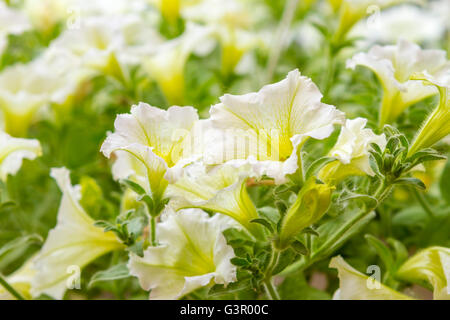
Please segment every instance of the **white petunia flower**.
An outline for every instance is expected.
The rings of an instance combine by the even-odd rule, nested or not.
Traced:
[[[142,66],[145,70],[157,83],[170,104],[181,104],[184,100],[184,70],[186,62],[192,53],[201,55],[205,55],[212,51],[211,33],[211,29],[207,27],[188,23],[186,29],[182,35],[155,47],[154,51],[150,53],[147,58],[143,59]]]
[[[196,5],[186,7],[182,12],[183,17],[189,21],[205,24],[213,30],[213,34],[220,42],[222,49],[222,72],[227,75],[235,71],[240,67],[240,61],[244,61],[244,56],[253,49],[257,47],[263,48],[269,46],[270,42],[265,43],[264,40],[269,38],[267,34],[263,35],[254,28],[257,23],[263,21],[268,16],[264,7],[255,2],[234,0],[223,1],[219,0],[208,0],[206,1],[201,1]]]
[[[409,300],[413,299],[382,284],[378,281],[363,274],[352,267],[340,256],[338,256],[331,259],[329,267],[337,269],[340,282],[339,290],[334,295],[333,299],[338,300]]]
[[[381,12],[380,14],[372,24],[362,20],[351,32],[349,37],[361,37],[364,44],[376,42],[387,43],[396,43],[398,39],[404,39],[412,42],[421,43],[435,43],[441,39],[445,30],[445,23],[438,15],[430,10],[411,5],[403,5]]]
[[[357,22],[364,18],[367,15],[376,13],[383,9],[408,1],[409,0],[330,0],[328,1],[335,12],[339,11],[339,22],[335,33],[333,37],[333,41],[338,44],[345,40],[347,34]]]
[[[396,274],[400,279],[416,282],[419,281],[427,281],[434,287],[434,299],[439,300],[450,300],[450,248],[440,247],[431,247],[420,251],[412,257],[407,260],[398,270]]]
[[[376,74],[380,81],[383,88],[383,98],[380,113],[380,126],[393,121],[408,107],[417,102],[437,93],[437,90],[431,86],[426,86],[419,81],[409,80],[414,73],[426,71],[431,74],[450,72],[450,64],[446,57],[445,51],[439,50],[423,50],[417,45],[401,39],[397,45],[379,46],[375,46],[367,53],[358,53],[351,59],[347,61],[347,67],[353,69],[358,65],[362,65],[370,69]]]
[[[172,171],[176,171],[178,165],[182,165],[182,161],[186,144],[190,144],[191,131],[198,120],[197,111],[191,107],[181,107],[175,106],[171,107],[167,110],[163,110],[144,103],[131,107],[131,114],[126,114],[118,115],[115,122],[115,128],[116,132],[108,136],[100,149],[106,157],[110,157],[113,152],[122,150],[128,152],[145,166],[148,185],[144,185],[144,187],[150,188],[154,196],[160,199],[163,195],[168,183],[164,176],[169,179]],[[125,169],[129,172],[125,173],[130,174],[129,169]],[[115,173],[116,177],[121,174]]]
[[[177,213],[171,212],[166,212],[165,220],[157,225],[157,239],[160,245],[156,247],[149,247],[144,253],[143,258],[131,253],[128,267],[131,274],[139,278],[140,285],[146,290],[151,290],[150,299],[177,299],[201,287],[214,283],[226,285],[236,280],[236,267],[231,264],[230,259],[234,257],[233,249],[227,243],[221,232],[232,226],[227,218],[218,214],[212,217],[197,209],[187,209]]]
[[[26,16],[19,11],[8,7],[7,5],[0,1],[0,56],[6,47],[7,43],[7,38],[9,34],[20,34],[30,29],[31,25]]]
[[[14,174],[20,169],[23,159],[28,159],[32,160],[41,155],[42,153],[40,144],[38,140],[14,138],[4,132],[0,131],[0,180],[6,181],[8,174]]]
[[[299,154],[303,145],[310,137],[319,140],[329,137],[333,131],[335,124],[342,124],[344,120],[344,114],[334,107],[321,102],[322,95],[314,83],[308,78],[300,75],[298,69],[289,73],[287,78],[277,83],[265,86],[258,92],[238,96],[227,94],[220,98],[221,102],[211,108],[211,120],[216,130],[217,139],[212,139],[205,157],[208,164],[231,161],[237,165],[244,163],[251,163],[257,175],[267,175],[274,178],[278,184],[286,181],[286,175],[295,173],[299,167]]]
[[[427,72],[417,73],[412,76],[412,78],[421,82],[423,81],[423,85],[434,86],[439,91],[439,101],[438,105],[425,121],[418,132],[409,150],[408,155],[412,155],[416,152],[432,146],[436,143],[450,134],[450,67],[432,75]]]
[[[379,145],[381,149],[385,149],[386,141],[384,134],[380,135],[376,135],[371,129],[365,128],[368,119],[361,118],[357,118],[352,120],[347,119],[345,125],[342,126],[340,134],[336,143],[330,151],[328,156],[337,158],[337,161],[332,162],[322,168],[319,177],[325,181],[333,180],[338,181],[349,175],[362,175],[367,174],[373,177],[374,173],[370,166],[370,153],[372,143]]]
[[[69,171],[64,168],[52,169],[51,174],[58,184],[63,193],[59,209],[56,227],[50,231],[43,247],[36,257],[34,267],[37,271],[32,282],[32,296],[39,296],[42,292],[60,300],[66,289],[71,285],[70,281],[74,271],[79,270],[97,258],[111,251],[124,248],[113,232],[104,232],[102,228],[94,226],[95,221],[90,217],[81,206],[79,202],[81,196],[79,187],[71,185]]]
[[[261,230],[257,224],[250,221],[259,217],[254,205],[250,198],[246,188],[246,181],[250,174],[250,169],[248,165],[238,168],[227,165],[222,165],[211,168],[207,168],[202,162],[196,162],[184,168],[184,175],[174,183],[169,185],[167,190],[167,194],[171,199],[170,205],[177,210],[185,208],[199,208],[216,212],[229,216],[238,222],[248,230],[256,237],[261,236]]]

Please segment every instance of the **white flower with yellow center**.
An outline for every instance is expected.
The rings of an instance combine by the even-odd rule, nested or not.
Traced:
[[[221,232],[232,226],[228,218],[218,214],[212,217],[197,209],[187,209],[177,213],[171,212],[165,212],[165,220],[157,225],[156,234],[159,245],[155,247],[149,247],[144,253],[143,258],[131,253],[128,266],[130,273],[138,278],[141,285],[145,290],[151,290],[150,299],[177,299],[201,287],[214,283],[226,285],[236,280],[236,267],[231,264],[230,259],[234,257],[234,252],[231,246],[227,245],[225,238]]]
[[[177,210],[185,208],[199,208],[216,212],[229,216],[238,222],[257,237],[261,236],[261,230],[259,225],[250,222],[258,217],[256,209],[250,198],[246,188],[246,181],[250,174],[250,169],[248,165],[240,168],[236,168],[228,165],[221,165],[211,168],[207,168],[202,162],[196,162],[184,168],[183,176],[174,183],[169,185],[167,190],[167,194],[171,199],[170,205]]]
[[[370,166],[370,152],[372,143],[379,145],[381,149],[385,149],[386,141],[384,134],[380,135],[376,135],[371,129],[365,128],[368,119],[361,118],[357,118],[352,120],[347,119],[345,125],[342,126],[340,134],[336,143],[330,151],[328,156],[338,159],[330,163],[321,169],[319,176],[324,181],[332,181],[336,182],[341,180],[350,175],[366,175],[373,176],[374,173]]]
[[[409,0],[328,0],[334,12],[339,12],[339,21],[338,26],[334,35],[333,40],[337,45],[344,41],[347,34],[356,23],[368,15],[376,13],[383,9],[408,1]]]
[[[265,10],[265,6],[262,6],[256,2],[249,1],[231,0],[226,1],[216,0],[201,1],[196,5],[185,8],[182,12],[183,17],[187,20],[205,24],[210,27],[222,46],[222,72],[226,75],[232,73],[236,68],[247,52],[256,47],[267,47],[264,41],[268,35],[263,36],[254,29],[255,24],[267,17]]]
[[[124,248],[113,232],[105,232],[102,228],[94,226],[95,222],[83,209],[79,202],[81,196],[79,186],[71,186],[69,171],[63,167],[58,169],[52,169],[51,175],[55,179],[63,193],[62,199],[59,208],[56,227],[50,231],[44,245],[34,261],[34,267],[37,271],[32,282],[32,296],[38,296],[43,293],[47,294],[57,299],[61,299],[67,287],[71,285],[70,280],[76,270],[80,270],[95,259],[111,251]]]
[[[439,300],[450,300],[450,248],[440,247],[431,247],[420,251],[404,263],[395,274],[401,279],[414,282],[426,281],[432,285],[434,289],[434,299]]]
[[[364,66],[372,70],[378,78],[383,88],[383,98],[379,118],[379,122],[380,126],[392,122],[408,107],[424,99],[437,93],[437,90],[431,86],[427,86],[419,81],[410,80],[411,76],[418,72],[427,72],[432,75],[441,73],[450,72],[450,63],[446,58],[446,52],[441,50],[423,50],[417,45],[404,40],[400,40],[397,45],[379,46],[375,46],[367,53],[358,53],[351,59],[347,61],[347,67],[354,69],[358,65]]]
[[[167,110],[163,110],[144,103],[131,107],[131,114],[126,114],[118,115],[115,122],[115,133],[109,135],[103,144],[101,150],[106,157],[110,157],[113,152],[120,151],[126,151],[143,164],[145,168],[148,184],[142,187],[149,187],[154,197],[162,199],[163,195],[168,183],[164,176],[169,179],[172,172],[178,169],[177,165],[183,165],[184,150],[186,145],[190,143],[191,131],[198,120],[197,111],[191,107],[181,107],[175,106],[171,107]],[[139,169],[142,175],[142,169]]]
[[[168,41],[158,46],[155,46],[154,51],[149,54],[147,58],[143,59],[142,66],[149,75],[156,81],[164,95],[170,104],[182,104],[184,100],[185,86],[184,70],[186,62],[192,53],[202,55],[206,55],[212,50],[211,33],[211,29],[207,27],[188,23],[183,34],[176,38]]]
[[[332,299],[339,300],[409,300],[413,299],[382,284],[378,281],[358,271],[348,264],[340,255],[331,259],[329,267],[337,269],[340,282],[339,288]]]
[[[322,140],[330,136],[334,129],[334,125],[344,123],[344,114],[334,107],[321,102],[322,95],[314,83],[308,78],[300,75],[298,69],[289,73],[287,78],[277,83],[265,86],[258,92],[241,95],[234,95],[226,94],[220,98],[221,103],[212,107],[210,112],[213,125],[216,129],[217,140],[212,139],[205,157],[207,164],[230,162],[235,164],[250,163],[258,176],[266,175],[275,179],[278,184],[286,181],[286,175],[295,173],[299,168],[301,148],[309,138]]]
[[[40,144],[38,140],[14,138],[4,132],[0,131],[0,180],[6,181],[8,174],[14,174],[20,169],[23,159],[28,159],[32,160],[41,155],[42,153]]]

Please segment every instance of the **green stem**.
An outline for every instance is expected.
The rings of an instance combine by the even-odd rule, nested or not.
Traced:
[[[4,287],[9,293],[17,299],[20,300],[25,300],[25,298],[8,283],[4,277],[0,274],[0,285]]]
[[[350,219],[346,223],[343,227],[330,238],[316,251],[310,257],[306,257],[301,260],[296,262],[285,269],[282,273],[284,275],[290,274],[299,270],[303,270],[315,262],[323,259],[324,258],[322,254],[323,252],[327,252],[332,246],[352,228],[380,205],[389,194],[393,185],[387,184],[384,180],[377,189],[374,195],[374,197],[378,200],[376,205],[365,209],[361,211]]]
[[[273,284],[271,279],[266,279],[264,282],[264,287],[268,296],[270,300],[281,300],[279,295],[276,289]]]
[[[272,252],[271,259],[266,270],[265,274],[264,287],[266,291],[268,297],[272,300],[280,300],[279,294],[278,293],[275,287],[272,282],[273,271],[274,271],[279,261],[281,253],[281,251],[272,246]]]
[[[419,203],[427,214],[428,214],[430,218],[434,218],[435,216],[427,200],[422,193],[420,193],[417,189],[413,188],[411,188],[412,192]]]
[[[156,219],[153,215],[151,218],[151,244],[152,246],[156,246]]]

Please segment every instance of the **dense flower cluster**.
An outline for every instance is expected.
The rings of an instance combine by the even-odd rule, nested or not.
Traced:
[[[80,278],[72,275],[88,272],[94,261],[100,265],[88,284],[107,290],[122,290],[117,296],[147,290],[151,299],[208,298],[240,291],[245,298],[293,298],[273,284],[273,276],[300,279],[314,263],[331,258],[329,267],[337,269],[340,283],[334,299],[409,299],[417,297],[403,289],[411,283],[427,284],[436,299],[450,299],[450,238],[448,232],[448,204],[436,204],[436,216],[421,191],[434,182],[430,172],[445,159],[450,131],[450,63],[446,50],[415,44],[422,39],[388,36],[366,37],[362,44],[352,38],[374,9],[388,21],[394,10],[432,17],[445,2],[435,1],[429,12],[414,5],[399,6],[407,0],[286,1],[285,7],[254,0],[148,0],[25,0],[16,5],[0,2],[0,101],[0,213],[16,201],[9,191],[21,178],[17,175],[24,159],[35,160],[32,165],[44,167],[62,192],[56,220],[39,250],[34,250],[17,270],[0,279],[0,299],[51,297],[62,300],[69,289],[80,289]],[[387,203],[391,196],[407,204],[412,193],[428,216],[430,226],[444,225],[443,237],[429,243],[409,258],[406,246],[418,247],[414,240],[401,241],[409,224],[394,235],[391,226],[395,218],[409,220],[398,213],[399,204]],[[362,249],[350,241],[365,229],[368,244],[374,248],[359,264],[375,261],[375,250],[386,272],[375,280],[349,265],[341,255],[353,259]],[[75,162],[83,143],[77,138],[106,120],[108,129],[94,137],[95,161],[88,163]],[[44,44],[37,55],[17,61],[10,57],[16,37],[34,37]],[[85,127],[76,126],[77,114],[95,114],[95,119]],[[446,26],[435,19],[434,42],[441,43]],[[313,56],[311,43],[322,43],[326,48],[325,59]],[[131,281],[122,289],[102,287],[107,281]],[[0,242],[0,260],[16,245]],[[307,18],[316,11],[324,12],[320,24]],[[365,82],[369,103],[355,90]],[[72,133],[71,146],[53,142]],[[290,52],[292,48],[307,50],[306,67],[302,55]],[[82,178],[77,186],[71,183],[70,171]],[[38,170],[27,161],[22,171]],[[61,150],[67,148],[76,150],[66,157]],[[111,108],[117,95],[120,107]],[[313,290],[304,283],[301,292]],[[0,261],[0,271],[10,265]],[[328,66],[316,73],[316,65]],[[284,44],[279,38],[292,38]],[[109,267],[101,263],[108,258]]]

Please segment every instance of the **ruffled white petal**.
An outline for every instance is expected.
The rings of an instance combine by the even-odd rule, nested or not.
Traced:
[[[277,178],[278,182],[283,182],[287,174],[294,173],[298,167],[298,154],[301,147],[308,138],[323,139],[331,135],[335,124],[342,124],[344,120],[344,114],[332,106],[321,103],[322,94],[311,80],[301,75],[297,69],[289,73],[287,78],[277,83],[265,86],[258,92],[237,96],[227,94],[220,98],[221,103],[211,108],[211,118],[214,127],[218,129],[223,139],[214,142],[205,158],[210,162],[220,163],[232,160],[246,160],[250,163],[261,162],[254,167],[261,173]]]
[[[37,272],[32,281],[32,292],[33,296],[37,296],[42,293],[50,295],[57,299],[61,299],[67,287],[67,281],[72,274],[70,267],[74,266],[81,269],[95,259],[100,256],[110,251],[122,248],[123,246],[112,232],[104,232],[102,228],[94,226],[94,220],[88,216],[79,203],[80,195],[80,189],[71,185],[68,169],[62,168],[58,169],[52,169],[51,175],[57,182],[63,194],[58,213],[57,224],[55,228],[50,231],[43,247],[35,259],[34,266]]]
[[[22,160],[25,159],[33,160],[34,159],[42,154],[41,146],[38,140],[28,139],[14,138],[4,132],[0,131],[0,180],[5,181],[8,174],[15,174],[20,168],[22,164]]]
[[[330,268],[337,268],[340,282],[339,292],[333,296],[335,299],[344,300],[407,300],[413,299],[396,291],[395,291],[375,280],[371,283],[372,287],[370,289],[368,283],[369,277],[361,273],[349,265],[341,256],[336,256],[330,262]]]
[[[236,269],[229,261],[234,255],[233,249],[227,245],[222,232],[230,226],[224,218],[219,215],[210,217],[200,210],[191,209],[178,212],[166,212],[164,221],[157,225],[157,239],[160,245],[156,247],[149,247],[142,258],[131,253],[128,266],[131,273],[139,278],[141,286],[146,290],[151,290],[150,299],[178,299],[196,289],[207,285],[212,282],[226,284],[236,280]]]

